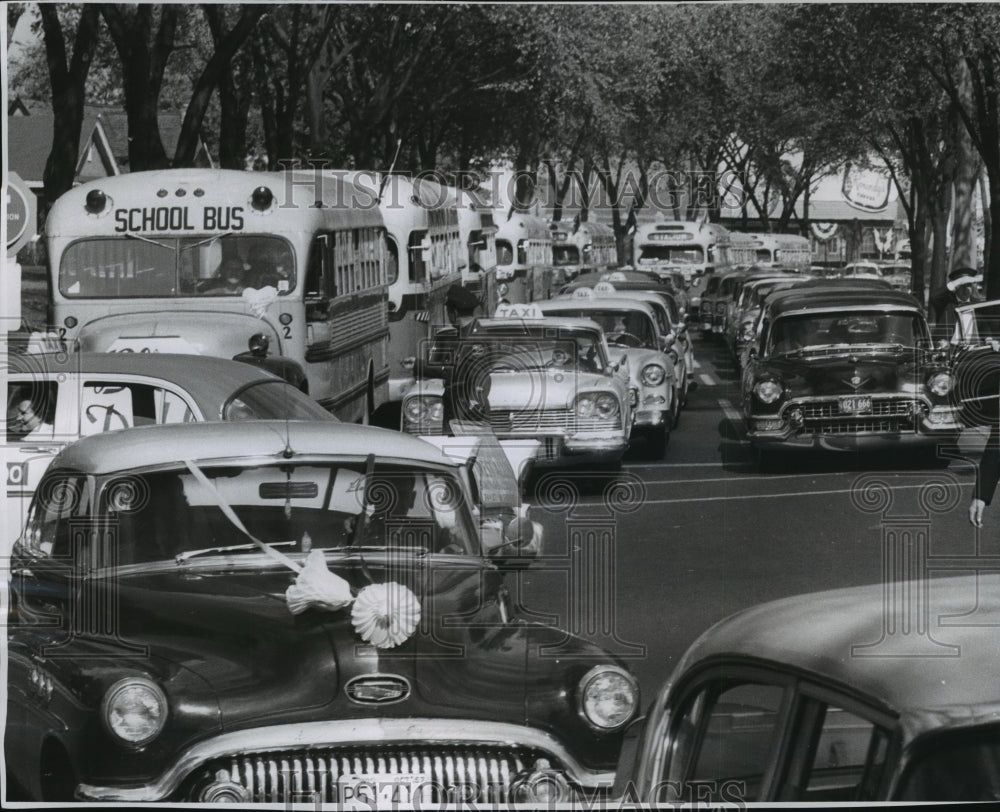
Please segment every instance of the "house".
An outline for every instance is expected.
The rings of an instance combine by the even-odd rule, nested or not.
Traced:
[[[51,110],[17,98],[8,105],[8,168],[18,173],[38,199],[38,213],[47,210],[52,201],[45,201],[43,177],[45,165],[51,150],[54,116]],[[75,178],[76,184],[128,172],[128,130],[126,113],[119,108],[85,106]],[[159,117],[160,132],[168,159],[173,156],[183,120],[179,113],[162,113]],[[214,163],[202,137],[199,143],[194,165],[212,167]]]

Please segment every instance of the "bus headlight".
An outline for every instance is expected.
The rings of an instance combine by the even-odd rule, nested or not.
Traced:
[[[581,680],[578,687],[578,700],[580,713],[588,724],[593,728],[600,731],[610,731],[620,728],[631,719],[639,705],[639,690],[635,679],[623,669],[613,665],[599,665],[588,671]]]
[[[152,741],[162,730],[167,720],[168,710],[167,699],[161,688],[151,680],[140,677],[127,677],[113,684],[106,693],[101,705],[101,718],[104,725],[111,734],[127,745],[138,747]]]
[[[938,396],[942,396],[946,395],[952,390],[954,383],[953,376],[947,372],[939,372],[930,376],[928,380],[928,387],[932,393]]]
[[[774,403],[781,395],[783,390],[781,384],[772,380],[759,381],[755,386],[753,390],[758,399],[763,403],[768,404]]]
[[[652,387],[660,385],[665,378],[666,374],[665,370],[660,364],[648,364],[642,369],[641,378],[644,384]]]

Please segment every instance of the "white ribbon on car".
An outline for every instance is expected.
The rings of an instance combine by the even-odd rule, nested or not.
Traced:
[[[355,598],[349,583],[345,579],[329,570],[323,551],[319,549],[309,551],[304,566],[252,535],[214,485],[193,461],[185,459],[184,464],[199,483],[206,488],[228,520],[267,556],[297,573],[296,581],[285,591],[286,604],[292,614],[300,614],[310,607],[336,611],[355,603],[351,614],[353,629],[366,641],[379,648],[392,648],[402,643],[413,634],[421,617],[421,607],[418,599],[409,588],[395,582],[371,584],[361,589]]]

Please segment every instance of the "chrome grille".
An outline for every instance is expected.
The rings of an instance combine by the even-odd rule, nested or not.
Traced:
[[[397,776],[419,774],[427,779],[418,800],[429,804],[462,801],[497,803],[507,800],[510,787],[518,773],[530,768],[540,756],[553,761],[550,755],[530,749],[444,745],[428,748],[387,745],[383,747],[321,748],[299,751],[230,756],[206,763],[187,791],[187,800],[198,801],[201,790],[209,783],[220,779],[219,771],[225,771],[225,778],[248,791],[252,803],[286,803],[293,801],[308,803],[338,804],[342,802],[340,778],[356,774],[383,777],[388,781]]]
[[[813,433],[824,434],[896,433],[914,430],[912,418],[892,417],[884,418],[864,416],[865,417],[851,416],[844,420],[815,421],[806,425],[807,430]]]
[[[610,419],[603,419],[595,417],[583,418],[577,416],[573,409],[537,409],[521,411],[492,410],[490,416],[490,425],[497,433],[507,433],[514,432],[523,434],[565,430],[571,432],[620,430],[622,425],[620,412]]]

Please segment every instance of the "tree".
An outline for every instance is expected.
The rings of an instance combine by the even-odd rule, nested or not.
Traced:
[[[85,5],[80,9],[71,53],[67,54],[64,27],[56,6],[41,4],[39,8],[44,35],[44,41],[52,93],[52,107],[54,115],[52,149],[47,159],[43,175],[46,201],[52,201],[73,186],[78,157],[83,119],[84,93],[89,66],[97,45],[99,18],[96,6]]]

